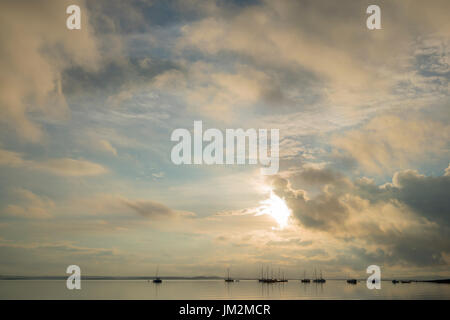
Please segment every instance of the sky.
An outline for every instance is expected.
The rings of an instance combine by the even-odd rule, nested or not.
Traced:
[[[153,275],[158,264],[160,276],[224,276],[228,267],[236,277],[258,277],[262,265],[283,270],[287,277],[299,277],[316,269],[328,277],[365,277],[368,265],[380,265],[383,277],[450,277],[450,156],[449,42],[450,32],[450,1],[196,1],[116,1],[19,1],[4,0],[0,4],[0,275],[64,275],[68,265],[80,265],[82,275]],[[178,128],[193,129],[194,120],[202,120],[204,128],[280,129],[280,169],[276,175],[261,175],[259,165],[175,165],[171,160],[171,133]],[[66,29],[66,7],[74,3],[81,7],[81,30]],[[366,9],[371,3],[381,6],[381,30],[368,30]]]

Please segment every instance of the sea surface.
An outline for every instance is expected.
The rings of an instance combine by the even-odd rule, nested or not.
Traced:
[[[164,280],[160,285],[144,280],[82,280],[81,285],[81,290],[67,290],[65,280],[0,280],[0,299],[124,299],[275,299],[441,299],[450,300],[450,284],[442,284],[414,282],[407,284],[393,284],[389,281],[382,281],[380,290],[369,290],[363,280],[355,285],[347,284],[345,280],[329,280],[324,284],[304,284],[297,280],[290,280],[286,283],[264,284],[254,280],[243,280],[233,283],[226,283],[222,280]]]

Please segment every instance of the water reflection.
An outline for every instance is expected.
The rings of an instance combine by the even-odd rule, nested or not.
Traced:
[[[364,282],[359,282],[355,285],[349,284],[344,280],[329,280],[325,283],[302,283],[297,280],[279,283],[263,283],[253,280],[242,280],[238,282],[226,283],[222,280],[202,280],[198,281],[184,280],[165,280],[161,283],[157,283],[135,280],[88,280],[82,281],[82,290],[67,290],[64,280],[0,280],[0,299],[450,299],[450,285],[446,284],[425,283],[393,284],[389,281],[382,281],[381,290],[369,290]]]
[[[161,289],[161,288],[163,285],[162,281],[161,283],[151,283],[154,288],[154,295],[155,299],[158,299],[158,294]]]

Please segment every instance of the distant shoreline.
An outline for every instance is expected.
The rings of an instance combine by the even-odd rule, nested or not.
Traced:
[[[439,283],[443,283],[450,284],[450,279],[441,279],[439,280],[428,280],[416,281],[419,282],[426,282]]]
[[[150,280],[156,278],[153,276],[81,276],[81,280]],[[0,276],[0,280],[66,280],[68,276]],[[192,277],[166,276],[168,277],[158,277],[165,280],[217,280],[224,279],[221,277],[214,276],[208,277],[204,276]]]
[[[154,276],[81,276],[82,280],[151,280],[155,278]],[[0,275],[0,280],[66,280],[68,276],[10,276]],[[166,280],[223,280],[225,277],[213,276],[197,276],[193,277],[173,276],[168,276],[159,278]],[[417,280],[409,279],[402,279],[400,278],[396,280],[409,280],[413,282],[422,282],[437,283],[450,284],[450,279]],[[335,278],[326,280],[334,280],[341,281],[348,280],[343,278]],[[255,279],[243,278],[239,280],[259,280]],[[287,279],[293,281],[298,281],[302,279]],[[385,279],[381,281],[391,281],[394,279]],[[367,279],[356,279],[359,281],[364,281]]]

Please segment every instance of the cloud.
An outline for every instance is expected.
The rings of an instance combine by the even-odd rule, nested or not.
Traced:
[[[450,224],[450,203],[449,199],[450,181],[449,176],[429,177],[419,174],[415,171],[406,170],[395,173],[391,183],[378,186],[371,180],[366,178],[358,179],[352,182],[325,168],[314,170],[312,174],[310,168],[292,177],[283,178],[279,176],[270,177],[270,183],[275,193],[286,201],[295,218],[304,229],[321,233],[327,237],[344,243],[346,247],[350,245],[364,248],[368,256],[378,250],[378,261],[383,261],[390,264],[439,265],[445,264],[444,256],[450,252],[450,243],[446,237]],[[293,188],[290,180],[298,179],[298,177],[321,177],[312,181],[320,184],[321,190],[318,194],[311,196],[306,190]],[[302,178],[295,183],[301,185]],[[310,180],[304,185],[308,187]]]
[[[12,167],[19,167],[43,171],[62,176],[87,176],[98,175],[106,173],[108,170],[99,164],[84,160],[79,160],[68,158],[49,159],[45,161],[36,161],[23,159],[22,155],[16,152],[0,149],[0,165]]]
[[[134,201],[126,199],[121,200],[126,206],[145,218],[156,219],[166,218],[185,217],[192,217],[196,215],[191,212],[179,211],[171,209],[163,204],[156,202],[148,200],[136,200]]]
[[[195,213],[182,210],[175,210],[160,202],[146,198],[134,199],[124,195],[119,194],[97,193],[96,194],[83,196],[75,196],[59,204],[59,209],[69,216],[81,217],[89,219],[94,219],[99,222],[103,223],[106,228],[111,227],[122,227],[126,228],[134,226],[134,223],[142,224],[144,218],[150,221],[157,220],[161,222],[167,221],[172,222],[178,218],[188,218],[196,216]]]
[[[152,177],[154,177],[156,179],[160,179],[164,178],[165,174],[165,173],[161,171],[162,172],[152,173]]]
[[[255,215],[260,212],[259,211],[258,207],[254,208],[249,208],[234,210],[221,211],[216,213],[215,215],[218,216],[236,216],[251,215]]]
[[[63,275],[67,266],[73,264],[75,259],[76,264],[80,265],[85,272],[87,271],[90,275],[95,274],[103,275],[111,271],[105,271],[106,265],[117,264],[120,260],[119,255],[124,255],[120,251],[114,248],[105,248],[80,245],[73,242],[63,240],[47,241],[28,241],[24,240],[18,241],[4,240],[0,240],[0,255],[2,258],[0,262],[0,266],[2,274],[15,275],[34,275],[38,276],[57,275]],[[101,267],[96,270],[96,265],[98,261],[102,261]]]
[[[33,0],[20,2],[7,0],[0,3],[0,40],[2,44],[0,51],[0,67],[2,71],[0,75],[0,116],[2,123],[21,137],[29,141],[37,142],[43,138],[43,133],[38,123],[32,120],[30,113],[41,114],[49,118],[64,118],[68,111],[66,102],[62,89],[62,71],[75,65],[92,71],[97,69],[99,64],[99,54],[89,21],[89,15],[83,1],[76,1],[81,7],[82,15],[82,30],[70,31],[66,28],[66,8],[75,1],[56,1],[46,0],[37,3]]]
[[[182,35],[177,46],[178,50],[195,50],[208,57],[220,57],[224,55],[250,64],[267,73],[271,70],[283,70],[284,74],[297,71],[297,77],[293,80],[300,82],[304,78],[314,78],[318,80],[313,87],[321,87],[320,94],[334,106],[363,106],[386,102],[387,97],[392,100],[391,90],[400,80],[407,81],[410,75],[406,76],[411,45],[418,35],[433,34],[445,39],[450,34],[430,17],[434,17],[445,26],[449,24],[442,15],[442,8],[449,5],[444,1],[430,5],[418,1],[414,1],[415,11],[407,10],[402,3],[382,2],[383,12],[391,13],[383,15],[383,30],[371,33],[365,26],[365,11],[368,5],[364,2],[342,1],[332,4],[325,1],[315,1],[313,5],[308,1],[263,1],[245,7],[210,4],[199,7],[204,16],[200,19],[187,24],[181,28]],[[282,73],[276,73],[276,77],[269,78],[274,91],[286,96],[287,90],[276,90],[277,81]],[[297,90],[296,97],[306,95],[311,89],[311,85],[304,90]],[[290,84],[292,80],[283,82],[283,88]],[[282,104],[283,99],[276,99],[276,103]],[[263,85],[259,79],[255,78],[256,82]],[[395,49],[391,44],[396,43]],[[420,12],[427,12],[423,16]]]
[[[435,177],[422,175],[414,170],[405,170],[400,172],[396,172],[393,177],[391,184],[384,185],[382,189],[379,193],[382,199],[396,199],[405,204],[415,212],[424,217],[441,225],[445,225],[450,227],[450,175],[446,175]]]
[[[288,98],[284,96],[275,75],[258,69],[249,65],[237,63],[230,68],[225,68],[219,64],[203,62],[188,62],[180,63],[180,67],[182,71],[176,70],[168,70],[156,76],[153,83],[154,87],[171,93],[183,99],[184,103],[188,103],[189,111],[198,112],[216,120],[219,113],[222,120],[233,121],[240,108],[249,108],[258,103],[266,104],[283,99],[287,102]]]
[[[303,186],[320,186],[332,184],[336,186],[338,185],[342,188],[344,188],[350,184],[347,178],[341,174],[327,167],[323,168],[319,167],[315,167],[304,165],[302,169],[298,171],[290,173],[289,179],[291,183],[296,184]]]
[[[8,216],[19,218],[40,219],[47,219],[52,217],[51,211],[55,205],[53,201],[49,199],[44,197],[40,197],[32,192],[28,190],[22,188],[18,188],[13,190],[13,194],[17,199],[19,203],[15,204],[9,204],[3,208],[2,213]]]
[[[113,147],[109,141],[105,140],[99,140],[96,145],[100,148],[99,149],[105,152],[110,153],[115,156],[117,156],[117,152],[116,148]]]
[[[63,158],[61,159],[52,159],[36,164],[36,168],[44,170],[50,172],[54,174],[65,176],[85,176],[98,175],[106,173],[107,171],[103,166],[95,163],[83,160],[78,160],[67,158]]]
[[[342,224],[348,217],[349,213],[348,205],[336,194],[332,191],[326,189],[320,194],[313,199],[309,199],[307,193],[303,190],[296,190],[292,188],[288,180],[277,176],[270,178],[273,189],[277,195],[285,200],[289,208],[293,211],[294,215],[305,227],[322,230],[330,230],[335,228]]]
[[[445,154],[447,149],[450,138],[450,125],[430,119],[405,117],[393,115],[384,115],[373,118],[360,128],[347,131],[347,132],[334,135],[331,140],[332,145],[345,152],[353,158],[367,171],[373,173],[389,172],[394,168],[404,167],[419,159],[428,157],[432,154]]]
[[[22,155],[19,153],[2,149],[0,149],[0,165],[4,166],[17,167],[24,166],[26,163],[26,161],[22,159]]]
[[[96,256],[109,255],[113,255],[115,250],[109,249],[97,248],[93,248],[78,246],[68,242],[51,243],[39,242],[11,243],[7,241],[0,241],[0,247],[6,247],[28,249],[49,249],[57,251],[72,253],[83,255],[92,255]]]

